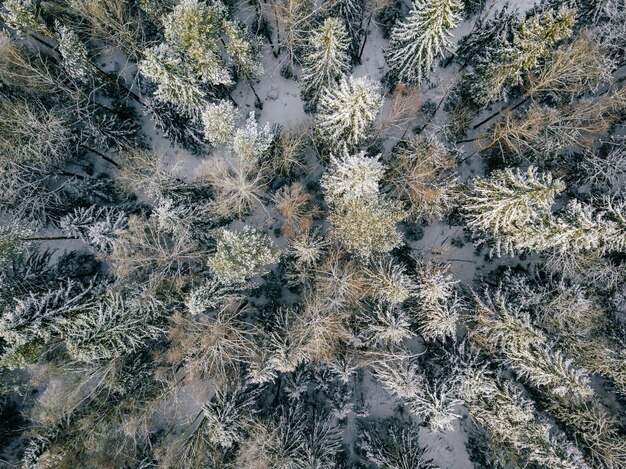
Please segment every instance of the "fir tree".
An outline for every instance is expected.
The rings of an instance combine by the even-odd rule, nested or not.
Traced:
[[[194,116],[205,102],[205,94],[196,78],[186,73],[182,67],[183,62],[167,45],[163,44],[145,52],[145,57],[139,65],[141,72],[157,84],[157,88],[155,92],[155,98],[166,103],[175,104],[183,113]]]
[[[403,426],[392,425],[382,431],[374,431],[370,430],[363,432],[358,444],[365,453],[368,461],[380,468],[393,469],[437,469],[430,459],[426,458],[425,454],[426,450],[420,444],[419,432],[416,427],[411,425]]]
[[[326,143],[333,148],[341,148],[343,143],[349,148],[354,148],[366,140],[368,131],[382,108],[383,100],[378,87],[375,83],[366,78],[342,78],[338,85],[323,89],[318,106],[317,131]]]
[[[522,396],[520,391],[507,381],[503,383],[489,376],[483,371],[475,369],[468,369],[459,376],[461,384],[461,396],[470,415],[488,434],[492,444],[499,453],[499,461],[503,466],[509,461],[524,460],[548,468],[567,468],[572,469],[587,467],[579,450],[555,432],[551,425],[541,420],[537,414],[532,402]]]
[[[461,18],[459,14],[464,7],[459,0],[414,0],[413,7],[406,20],[398,24],[391,32],[390,48],[387,52],[387,62],[392,73],[396,75],[399,80],[405,83],[421,83],[429,72],[433,69],[434,63],[437,58],[443,55],[450,44],[448,37],[450,35],[449,30],[456,27]]]
[[[349,45],[349,40],[347,32],[343,24],[337,18],[327,18],[324,22],[311,36],[308,54],[304,56],[303,71],[301,78],[303,95],[315,103],[323,89],[332,87],[338,79],[347,73],[349,69],[349,58],[347,52]]]

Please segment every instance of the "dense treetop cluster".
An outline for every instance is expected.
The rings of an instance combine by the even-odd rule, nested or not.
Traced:
[[[623,0],[544,0],[518,2],[461,0],[3,0],[0,13],[0,467],[32,469],[155,468],[215,469],[626,468],[626,6]]]

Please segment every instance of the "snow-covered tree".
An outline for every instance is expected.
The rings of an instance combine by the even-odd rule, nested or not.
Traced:
[[[90,76],[92,67],[86,47],[75,32],[63,24],[57,23],[56,27],[59,37],[59,51],[63,59],[63,66],[70,77],[80,82],[85,82]]]
[[[392,425],[382,431],[374,431],[370,430],[363,432],[359,439],[358,445],[365,453],[368,461],[380,468],[391,469],[438,469],[425,455],[426,450],[420,443],[419,432],[417,427],[413,425],[401,426]]]
[[[255,394],[242,387],[230,386],[232,387],[218,387],[213,397],[203,405],[203,418],[200,426],[204,437],[213,444],[228,448],[242,441],[248,426],[252,421],[252,416]]]
[[[30,244],[27,238],[32,237],[34,232],[32,227],[17,219],[12,219],[7,213],[1,213],[4,220],[0,225],[0,265],[13,260],[22,254]]]
[[[313,33],[309,41],[309,52],[304,56],[303,71],[301,78],[303,95],[315,103],[323,89],[332,87],[338,79],[348,72],[350,60],[347,53],[349,45],[349,38],[345,27],[340,20],[333,18],[328,18]]]
[[[213,103],[209,104],[203,109],[201,117],[204,129],[205,138],[213,145],[223,144],[231,141],[235,134],[235,127],[239,118],[239,114],[233,103],[223,100],[218,103]]]
[[[575,10],[563,8],[555,14],[551,11],[531,16],[520,22],[514,32],[512,42],[501,40],[487,47],[484,52],[477,57],[474,73],[469,82],[472,99],[479,104],[483,105],[506,96],[509,87],[522,84],[525,75],[536,69],[541,59],[545,59],[549,53],[550,48],[559,41],[569,36],[576,19],[576,14]]]
[[[386,347],[394,345],[399,345],[406,339],[413,337],[413,334],[410,329],[410,324],[408,316],[401,308],[392,306],[384,306],[379,304],[374,310],[371,315],[362,315],[360,318],[365,325],[363,335],[367,344],[374,347],[382,346]]]
[[[118,232],[126,228],[127,224],[127,216],[124,212],[112,207],[101,207],[93,205],[87,208],[81,207],[76,209],[71,213],[63,217],[60,221],[60,227],[70,236],[75,236],[97,248],[100,251],[108,252],[112,247],[113,240]]]
[[[427,420],[431,429],[440,431],[450,430],[453,423],[461,417],[457,412],[461,401],[456,397],[457,393],[454,384],[446,381],[439,381],[433,385],[428,380],[418,366],[405,359],[400,360],[396,359],[383,362],[377,362],[374,366],[374,374],[384,388],[391,393],[405,401],[411,411],[418,416]]]
[[[205,94],[196,78],[186,73],[183,68],[183,60],[177,56],[167,45],[162,44],[145,52],[144,58],[139,65],[141,73],[156,83],[157,87],[154,95],[157,100],[173,104],[187,115],[195,115],[203,105],[205,101]]]
[[[367,140],[367,132],[371,127],[377,115],[382,108],[383,100],[378,85],[366,78],[343,77],[337,85],[325,88],[319,99],[317,121],[317,131],[324,141],[331,147],[341,149],[344,143],[350,150]]]
[[[383,200],[375,203],[369,203],[349,202],[339,206],[331,212],[329,219],[332,225],[332,233],[349,251],[357,253],[362,256],[367,257],[375,253],[387,253],[402,243],[402,235],[395,226],[406,217],[404,211],[394,203]]]
[[[326,200],[330,203],[341,205],[350,202],[365,202],[376,201],[380,195],[380,190],[379,186],[383,176],[385,167],[379,160],[380,155],[373,157],[366,156],[365,151],[354,154],[344,152],[341,159],[331,155],[330,167],[322,177],[320,183],[324,191]]]
[[[254,112],[250,112],[245,125],[237,130],[233,139],[233,150],[246,164],[255,165],[268,150],[276,135],[276,130],[272,124],[267,123],[260,129],[255,118]]]
[[[63,317],[70,317],[85,310],[90,311],[94,305],[93,296],[94,288],[92,284],[86,287],[74,282],[69,282],[56,289],[37,294],[32,293],[25,297],[16,300],[13,305],[5,309],[0,317],[0,335],[7,344],[1,359],[4,366],[11,367],[20,367],[37,358],[36,354],[42,344],[46,344],[53,338],[59,336],[58,323]]]
[[[449,266],[432,262],[418,264],[416,274],[416,291],[415,296],[419,301],[414,307],[413,315],[421,334],[428,340],[455,338],[458,323],[465,308],[465,303],[459,296],[455,287],[457,283],[449,272]]]
[[[405,301],[414,294],[416,287],[414,280],[406,273],[405,267],[398,263],[393,262],[390,258],[376,258],[365,271],[371,296],[380,301],[384,301],[390,304],[399,304]]]
[[[480,347],[500,358],[521,377],[533,386],[543,390],[552,396],[579,401],[590,399],[594,394],[587,371],[574,366],[571,360],[564,358],[562,352],[550,348],[548,339],[545,334],[533,325],[529,317],[522,312],[507,304],[502,294],[498,292],[493,299],[489,297],[484,301],[477,297],[473,320],[474,325],[471,330],[472,340]]]
[[[449,30],[457,26],[461,18],[460,13],[463,8],[463,3],[458,0],[414,0],[411,12],[407,18],[395,26],[391,33],[390,46],[386,58],[391,72],[397,76],[399,80],[405,83],[421,83],[429,72],[433,69],[434,63],[437,58],[442,56],[450,45],[449,36]]]
[[[488,434],[492,446],[497,450],[501,464],[506,465],[508,461],[526,461],[550,469],[565,468],[572,469],[588,467],[579,450],[557,433],[553,427],[538,416],[532,401],[522,396],[520,391],[508,382],[501,382],[488,375],[483,370],[467,369],[459,373],[459,380],[461,387],[460,395],[470,415]]]
[[[144,347],[147,343],[165,335],[165,330],[153,323],[157,316],[157,312],[150,306],[144,306],[135,300],[130,300],[115,294],[108,294],[96,302],[95,306],[89,310],[72,318],[63,318],[58,326],[65,341],[69,354],[76,360],[88,362],[115,358],[135,351]]]
[[[262,74],[263,68],[259,61],[259,55],[261,44],[258,38],[248,33],[246,29],[240,25],[232,21],[223,21],[222,26],[227,39],[226,50],[235,66],[238,73],[248,81]]]
[[[272,243],[267,235],[256,229],[246,226],[242,230],[234,231],[222,229],[218,235],[216,252],[207,261],[208,265],[222,282],[226,284],[243,283],[256,275],[262,275],[268,272],[266,265],[278,262],[279,258],[278,251],[273,247]]]
[[[248,80],[261,71],[257,58],[257,45],[238,24],[227,18],[227,10],[220,0],[207,3],[196,0],[181,0],[162,20],[166,41],[145,51],[145,57],[139,65],[141,72],[157,84],[156,98],[174,104],[187,114],[194,115],[201,111],[206,95],[206,90],[202,85],[212,86],[229,85],[233,83],[227,60],[232,61],[240,74]],[[222,36],[226,36],[227,42],[222,46]]]
[[[217,85],[221,84],[227,85],[232,83],[230,73],[219,50],[221,29],[226,13],[225,8],[219,0],[210,4],[196,0],[182,0],[172,9],[171,13],[162,19],[166,42],[182,58],[187,58],[183,65],[196,77],[201,81]]]
[[[507,169],[494,171],[488,178],[475,177],[472,189],[464,205],[467,215],[468,225],[471,229],[485,231],[492,235],[496,242],[496,252],[512,252],[516,247],[524,246],[532,226],[542,223],[546,217],[550,216],[555,197],[565,189],[565,185],[560,179],[554,179],[550,173],[541,173],[531,165],[526,171]]]
[[[403,210],[398,204],[384,198],[379,192],[379,184],[384,172],[384,166],[379,163],[377,158],[368,158],[363,151],[353,156],[345,151],[341,159],[331,157],[331,165],[322,177],[321,183],[333,209],[330,216],[334,235],[350,250],[366,257],[376,252],[382,253],[390,251],[401,243],[402,238],[395,225],[405,217]]]

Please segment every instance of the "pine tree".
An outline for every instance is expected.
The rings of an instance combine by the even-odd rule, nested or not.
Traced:
[[[398,307],[390,306],[384,306],[379,304],[375,309],[371,315],[363,315],[361,319],[365,325],[365,329],[363,335],[367,344],[375,348],[380,346],[387,347],[394,345],[399,345],[406,339],[413,337],[413,333],[411,332],[408,317],[404,311]]]
[[[223,144],[232,141],[235,134],[235,127],[239,117],[239,113],[233,104],[225,100],[223,100],[218,103],[213,103],[209,104],[203,109],[201,117],[204,129],[204,133],[205,137],[211,144],[216,145]]]
[[[378,85],[366,78],[350,78],[342,78],[338,85],[329,88],[325,88],[320,97],[318,107],[317,130],[325,143],[334,148],[341,148],[344,144],[350,149],[355,147],[367,140],[367,133],[382,108],[383,100]]]
[[[380,156],[372,157],[366,156],[365,151],[354,154],[344,152],[341,159],[331,155],[330,168],[323,175],[320,182],[325,194],[325,198],[329,203],[341,205],[350,202],[369,202],[376,201],[379,197],[379,186],[384,173],[384,165],[378,161]]]
[[[389,258],[378,258],[373,261],[370,267],[366,269],[365,273],[371,290],[370,295],[379,301],[383,301],[393,305],[402,303],[411,297],[414,293],[416,289],[416,285],[412,278],[406,274],[406,269],[402,265],[395,263]]]
[[[192,75],[202,82],[218,85],[228,85],[232,83],[230,73],[221,55],[219,48],[219,40],[222,24],[225,20],[226,9],[219,0],[210,5],[196,0],[181,0],[162,21],[165,32],[166,43],[182,58],[187,59],[182,62]]]
[[[243,230],[235,231],[222,229],[218,236],[216,252],[209,258],[208,265],[223,283],[228,284],[244,283],[255,275],[262,275],[268,272],[266,265],[278,262],[279,258],[277,250],[273,246],[268,236],[256,229],[246,226]]]
[[[358,445],[365,453],[368,461],[378,467],[388,469],[439,469],[425,455],[426,449],[420,445],[419,430],[413,425],[403,426],[392,425],[382,431],[364,431],[359,439]]]
[[[174,104],[186,115],[195,115],[205,102],[205,94],[196,78],[186,73],[183,67],[183,62],[166,44],[162,44],[145,52],[144,58],[139,65],[142,74],[149,78],[157,84],[157,88],[155,92],[155,98],[163,102]]]
[[[262,74],[263,68],[259,61],[259,56],[261,45],[260,41],[255,37],[251,35],[241,26],[231,21],[223,21],[222,26],[227,38],[226,50],[234,64],[238,73],[248,81]]]
[[[457,325],[465,308],[465,303],[457,294],[455,286],[458,282],[449,273],[449,266],[429,262],[425,264],[418,264],[417,271],[417,283],[415,297],[420,301],[415,307],[414,315],[421,335],[428,340],[444,340],[448,338],[456,339]]]
[[[421,83],[433,68],[435,60],[444,54],[450,43],[448,37],[450,35],[449,30],[456,27],[461,19],[459,14],[463,8],[462,2],[455,0],[414,0],[413,7],[406,20],[395,26],[391,33],[390,48],[387,52],[387,62],[391,72],[397,76],[399,80],[405,83]]]
[[[74,316],[84,311],[92,315],[94,304],[94,293],[98,292],[94,285],[83,286],[74,282],[69,282],[53,290],[49,290],[39,294],[31,293],[25,297],[16,299],[13,305],[5,309],[0,317],[0,335],[7,345],[1,359],[3,365],[11,368],[22,367],[38,358],[37,354],[42,352],[41,347],[54,338],[58,338],[60,333],[60,325],[65,320],[70,320]]]
[[[349,45],[349,40],[347,32],[341,21],[335,18],[327,18],[318,29],[314,31],[309,42],[309,53],[304,56],[302,77],[302,94],[312,102],[316,103],[323,89],[332,87],[338,79],[347,73],[349,69],[349,58],[347,52]]]

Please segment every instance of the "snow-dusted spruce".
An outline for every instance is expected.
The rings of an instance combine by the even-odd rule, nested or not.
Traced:
[[[332,148],[341,149],[344,145],[351,149],[355,148],[367,139],[367,132],[371,127],[383,104],[383,98],[380,92],[379,85],[367,78],[343,77],[338,84],[325,88],[320,97],[316,124],[317,130],[324,142]]]
[[[333,18],[327,18],[312,35],[309,41],[309,49],[304,57],[303,72],[301,77],[302,91],[305,98],[315,103],[323,89],[334,85],[338,79],[348,72],[350,60],[347,53],[349,45],[349,38],[345,27],[339,19]]]
[[[577,402],[587,400],[593,397],[594,393],[586,370],[573,366],[571,361],[564,358],[561,352],[550,347],[550,342],[543,332],[533,325],[528,315],[507,304],[505,297],[497,291],[493,298],[487,294],[485,300],[475,297],[475,306],[470,333],[471,338],[479,347],[501,359],[529,384],[555,397],[567,399]]]
[[[22,367],[37,359],[43,345],[47,344],[51,339],[58,336],[57,324],[62,318],[69,317],[86,310],[90,311],[95,304],[93,298],[94,289],[93,285],[83,286],[77,283],[70,281],[54,290],[45,291],[38,294],[32,293],[15,301],[15,304],[5,308],[0,317],[0,336],[6,344],[0,359],[2,366],[11,368]]]
[[[362,335],[366,344],[373,348],[380,347],[386,348],[393,345],[400,345],[404,340],[414,336],[410,329],[410,324],[408,316],[403,310],[398,307],[381,305],[379,304],[371,314],[365,314],[358,317],[365,325],[364,331]]]
[[[218,235],[216,252],[207,261],[208,265],[222,282],[226,284],[244,283],[253,276],[268,273],[266,265],[278,262],[279,258],[278,252],[273,246],[268,236],[259,230],[246,226],[242,230],[234,231],[222,229]]]
[[[128,299],[116,294],[110,293],[97,301],[95,306],[87,311],[74,317],[62,319],[57,326],[66,344],[68,352],[73,359],[88,362],[119,357],[133,352],[144,347],[150,342],[164,335],[166,331],[153,323],[157,316],[157,309],[152,305],[142,305],[138,300]]]
[[[158,100],[173,104],[185,114],[193,115],[197,113],[206,100],[199,81],[194,77],[186,73],[183,67],[183,60],[176,56],[164,43],[155,48],[145,51],[144,58],[139,66],[142,74],[156,83],[157,87],[153,96]]]
[[[229,101],[223,100],[218,103],[212,103],[207,105],[202,111],[201,118],[203,125],[205,138],[213,145],[223,144],[231,141],[235,133],[235,128],[239,117],[239,113],[234,105]]]
[[[30,243],[26,239],[33,236],[35,230],[26,224],[22,220],[16,219],[10,219],[6,213],[0,213],[4,219],[0,226],[0,266],[17,258],[26,250]]]
[[[456,291],[456,283],[449,271],[449,265],[439,264],[429,262],[417,264],[417,276],[416,297],[419,301],[415,307],[414,318],[423,337],[428,340],[444,340],[448,338],[456,339],[457,325],[465,308],[465,304]]]
[[[248,79],[261,72],[257,57],[258,47],[241,26],[227,18],[227,11],[223,4],[218,0],[209,4],[195,0],[182,0],[162,20],[165,36],[165,42],[145,51],[145,58],[139,63],[140,71],[157,84],[155,98],[177,105],[185,114],[196,115],[205,103],[206,93],[201,84],[212,86],[229,85],[233,82],[226,58],[232,61],[240,74]],[[227,42],[223,52],[222,45],[222,35],[226,36]]]
[[[410,84],[418,84],[422,82],[433,68],[436,59],[442,56],[450,45],[449,38],[450,34],[449,30],[457,26],[461,18],[460,13],[463,8],[463,3],[458,0],[414,0],[412,9],[407,18],[395,26],[391,33],[390,46],[386,54],[386,59],[391,72],[402,82]]]
[[[520,391],[509,382],[501,382],[481,370],[470,368],[459,371],[458,379],[461,387],[460,396],[471,417],[485,430],[489,437],[491,445],[495,447],[499,461],[504,466],[509,462],[523,460],[549,469],[575,469],[588,468],[580,452],[548,423],[543,421],[536,413],[533,403],[521,395]]]
[[[56,28],[59,35],[59,43],[58,48],[60,53],[63,58],[63,66],[70,77],[82,83],[89,78],[92,68],[86,46],[84,44],[73,30],[62,24],[57,23]]]
[[[118,232],[126,228],[127,224],[127,215],[122,211],[113,207],[100,207],[94,205],[88,208],[82,207],[78,208],[61,219],[59,225],[69,236],[75,236],[84,241],[90,244],[100,251],[108,252],[112,249],[113,240]]]
[[[407,359],[395,359],[383,362],[377,362],[374,366],[374,374],[384,388],[389,392],[405,401],[411,411],[418,416],[426,420],[431,428],[438,431],[451,430],[454,422],[461,417],[457,412],[462,401],[456,398],[457,391],[453,382],[441,381],[431,384],[418,367]]]
[[[358,445],[365,453],[368,461],[377,467],[393,469],[439,469],[432,461],[425,456],[426,449],[420,443],[418,426],[409,424],[405,427],[391,426],[383,431],[375,432],[371,430],[363,432],[360,436]]]
[[[367,257],[376,252],[383,253],[391,250],[402,242],[402,238],[395,225],[405,217],[404,212],[399,204],[386,198],[379,193],[379,186],[385,167],[375,158],[366,157],[364,151],[354,155],[344,151],[343,157],[339,159],[331,156],[331,164],[322,177],[321,184],[332,208],[330,216],[334,235],[351,251]]]
[[[484,105],[506,96],[509,87],[522,84],[525,75],[537,68],[540,60],[548,56],[550,48],[558,42],[571,34],[576,18],[576,10],[564,8],[558,11],[556,15],[551,11],[541,14],[537,14],[521,21],[514,33],[512,42],[500,40],[484,49],[483,53],[477,56],[474,73],[470,76],[469,85],[471,99],[479,105]]]
[[[386,302],[390,304],[399,304],[405,301],[414,294],[416,287],[414,280],[407,274],[404,266],[398,263],[393,262],[392,258],[383,257],[374,259],[369,267],[365,270],[366,276],[370,290],[369,294],[377,300]]]
[[[497,254],[502,251],[509,253],[526,245],[532,227],[542,223],[545,219],[551,216],[551,208],[557,195],[565,189],[565,185],[560,179],[553,179],[551,173],[541,173],[531,165],[526,171],[507,169],[494,171],[488,178],[477,177],[473,181],[473,186],[463,205],[467,214],[467,224],[471,229],[489,232],[495,239]]]

